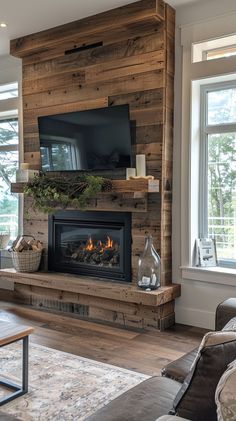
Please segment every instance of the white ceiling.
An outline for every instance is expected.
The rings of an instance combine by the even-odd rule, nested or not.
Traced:
[[[96,14],[100,12],[134,2],[130,0],[48,0],[0,0],[0,22],[6,22],[8,26],[4,29],[0,28],[0,55],[9,54],[9,40],[50,28],[54,27],[58,25],[83,18],[87,16]],[[176,8],[186,4],[198,2],[202,0],[167,0],[169,4]]]

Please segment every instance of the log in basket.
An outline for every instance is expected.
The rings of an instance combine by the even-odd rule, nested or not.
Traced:
[[[17,272],[29,272],[29,273],[38,271],[41,260],[42,252],[42,243],[36,241],[34,237],[31,237],[31,240],[27,241],[26,242],[24,237],[30,237],[28,236],[22,236],[13,242],[13,247],[9,251],[11,252],[13,265]],[[22,244],[29,249],[22,249]]]

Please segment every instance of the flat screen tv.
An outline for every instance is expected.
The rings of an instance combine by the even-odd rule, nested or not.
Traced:
[[[131,137],[129,111],[129,105],[121,105],[117,106],[75,112],[71,112],[48,116],[43,116],[38,118],[40,144],[41,164],[42,171],[65,171],[82,170],[87,171],[110,170],[128,167],[131,167]]]

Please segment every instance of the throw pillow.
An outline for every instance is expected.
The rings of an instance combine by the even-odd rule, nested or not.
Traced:
[[[232,421],[236,420],[236,360],[230,364],[228,368],[222,376],[219,382],[216,390],[215,399],[217,405],[217,409],[218,421]]]
[[[230,320],[229,321],[224,327],[222,330],[223,331],[236,331],[236,317],[235,317]]]
[[[201,343],[196,357],[191,370],[184,382],[174,401],[172,414],[195,421],[217,421],[217,414],[215,400],[215,391],[220,378],[229,365],[236,357],[236,332],[228,331],[220,331],[218,332],[210,332],[205,335]]]

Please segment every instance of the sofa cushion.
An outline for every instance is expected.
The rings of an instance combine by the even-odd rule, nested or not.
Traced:
[[[189,373],[194,362],[197,354],[198,352],[198,348],[195,348],[195,349],[184,355],[178,359],[168,364],[162,368],[161,372],[162,376],[164,376],[173,379],[182,383],[183,383],[185,378]],[[224,326],[222,330],[225,331],[225,330],[236,331],[236,317],[234,317]]]
[[[189,373],[198,352],[198,348],[195,348],[195,349],[176,360],[164,366],[161,372],[162,376],[164,376],[172,379],[182,383],[184,382],[184,380]]]
[[[186,378],[174,402],[174,413],[179,416],[194,421],[200,421],[204,420],[211,421],[217,421],[215,398],[215,391],[220,378],[227,368],[228,364],[232,362],[236,357],[236,332],[225,331],[223,332],[210,332],[205,335],[200,345],[199,350],[190,373]]]
[[[159,417],[169,412],[172,407],[174,399],[181,386],[181,384],[170,379],[162,377],[152,377],[139,384],[112,401],[85,420],[88,421],[136,421],[140,420],[150,421],[154,421]]]
[[[232,421],[236,420],[236,360],[230,364],[228,368],[222,376],[218,384],[216,391],[215,397],[217,408],[218,421]]]

